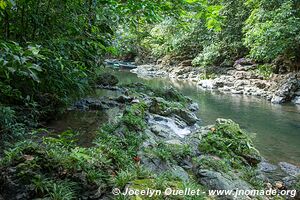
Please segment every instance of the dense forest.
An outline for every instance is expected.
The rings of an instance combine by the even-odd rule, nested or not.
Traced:
[[[293,101],[300,102],[300,83],[298,75],[300,64],[300,0],[155,0],[151,1],[139,0],[0,0],[0,186],[0,199],[106,199],[110,198],[123,199],[131,199],[128,196],[113,196],[111,192],[115,187],[123,191],[127,188],[200,188],[202,192],[211,189],[220,189],[222,184],[211,186],[207,180],[202,181],[199,169],[210,169],[217,172],[240,171],[240,175],[232,175],[235,185],[228,181],[225,185],[246,188],[244,180],[248,181],[252,188],[264,188],[265,181],[257,179],[256,168],[262,159],[246,132],[231,120],[225,121],[220,120],[212,127],[206,127],[207,135],[192,136],[180,145],[166,142],[151,135],[149,125],[152,114],[165,117],[178,117],[184,121],[185,126],[193,126],[196,122],[196,116],[189,110],[197,110],[191,100],[172,88],[164,89],[155,89],[143,84],[135,83],[117,86],[124,94],[115,101],[124,108],[116,122],[103,125],[99,130],[91,146],[87,147],[80,146],[76,141],[77,133],[69,129],[56,136],[48,136],[47,123],[59,118],[77,101],[95,93],[96,88],[104,86],[114,90],[119,80],[108,72],[103,62],[107,59],[120,60],[138,65],[149,64],[160,64],[170,68],[188,65],[202,85],[209,79],[213,79],[237,66],[243,69],[250,65],[255,77],[257,88],[267,91],[263,85],[278,87],[273,93],[257,95],[279,103]],[[159,158],[161,170],[148,171],[149,159]],[[214,199],[201,192],[201,196],[175,197],[170,199]],[[294,182],[285,188],[300,189],[299,174]],[[176,173],[179,178],[167,173],[159,173],[172,171],[169,166],[181,168]],[[136,196],[132,199],[146,199],[151,197]],[[111,99],[105,100],[107,105],[112,106]],[[156,199],[169,199],[165,195]],[[192,147],[191,143],[196,144],[196,150]],[[181,177],[190,176],[186,179]]]

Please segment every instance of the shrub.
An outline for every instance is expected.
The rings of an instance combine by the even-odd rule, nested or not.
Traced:
[[[250,56],[255,59],[268,62],[273,60],[279,56],[282,55],[290,59],[297,59],[299,50],[300,41],[299,39],[300,23],[299,19],[300,15],[299,9],[297,9],[297,2],[292,0],[284,1],[280,1],[276,0],[270,1],[265,0],[263,1],[253,1],[255,2],[253,6],[254,8],[250,16],[247,20],[244,28],[245,38],[244,43],[250,50]]]

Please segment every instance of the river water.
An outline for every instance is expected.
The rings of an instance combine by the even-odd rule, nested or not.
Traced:
[[[256,147],[265,158],[270,162],[275,164],[281,161],[292,163],[300,166],[300,106],[296,106],[291,104],[281,105],[274,105],[267,101],[259,98],[239,95],[223,94],[218,92],[206,91],[200,89],[192,83],[161,78],[145,79],[140,78],[135,74],[128,71],[118,71],[114,70],[113,72],[119,79],[121,83],[142,82],[153,87],[159,88],[172,86],[178,89],[180,92],[189,97],[199,104],[200,109],[197,114],[201,121],[201,125],[206,125],[213,124],[217,118],[226,118],[231,119],[240,124],[241,128],[246,130],[253,139]],[[85,132],[85,136],[89,141],[93,134],[89,136],[86,133],[95,130],[102,124],[109,120],[102,114],[97,113],[91,114],[87,114],[76,112],[63,117],[61,121],[52,122],[53,127],[62,126],[74,128],[78,127],[82,130],[86,125],[90,128]],[[99,90],[96,95],[108,95],[110,94]],[[68,118],[70,119],[67,125]]]

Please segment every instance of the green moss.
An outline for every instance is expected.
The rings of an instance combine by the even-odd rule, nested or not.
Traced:
[[[201,194],[194,196],[188,196],[174,195],[168,196],[167,200],[168,199],[174,199],[197,200],[208,199],[203,192],[206,190],[202,186],[198,184],[193,181],[185,182],[178,180],[167,173],[165,173],[155,178],[139,179],[135,180],[131,182],[131,184],[130,188],[138,190],[147,190],[145,189],[158,190],[162,192],[163,193],[160,195],[155,195],[152,197],[142,196],[138,196],[138,198],[145,199],[156,199],[158,200],[167,198],[163,195],[167,188],[171,188],[174,190],[183,190],[183,191],[187,188],[191,189],[192,190],[199,190]],[[135,199],[136,197],[132,198]]]
[[[226,158],[230,162],[232,167],[239,168],[243,165],[251,165],[255,166],[257,164],[261,161],[261,157],[258,151],[254,148],[251,140],[245,132],[240,129],[239,125],[228,119],[225,123],[220,123],[216,125],[215,130],[210,132],[205,136],[203,137],[202,141],[199,146],[199,150],[205,153],[216,155],[222,158]]]

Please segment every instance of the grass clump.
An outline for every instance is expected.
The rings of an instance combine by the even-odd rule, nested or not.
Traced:
[[[203,169],[207,169],[219,172],[225,172],[225,173],[229,171],[230,169],[230,165],[224,160],[217,157],[209,156],[201,156],[203,157],[194,158],[193,161],[197,168]]]
[[[10,177],[14,183],[18,183],[16,187],[24,187],[23,189],[29,194],[30,198],[50,197],[52,199],[76,199],[86,191],[89,190],[96,190],[101,184],[109,182],[110,174],[112,171],[111,162],[99,147],[84,148],[73,145],[72,142],[66,144],[66,138],[54,140],[46,137],[42,142],[36,142],[28,140],[15,144],[15,147],[5,152],[4,157],[0,164],[2,174],[0,179],[2,180],[4,189],[12,187],[10,182],[5,178]],[[15,173],[10,170],[15,168]],[[109,184],[105,186],[109,189]]]
[[[161,159],[163,161],[173,163],[177,163],[181,162],[184,158],[190,157],[192,154],[191,148],[186,144],[181,144],[183,145],[177,144],[168,144],[161,142],[151,147],[149,147],[143,151],[147,152],[146,153],[152,157]]]
[[[136,131],[140,131],[144,130],[146,126],[145,119],[145,114],[147,107],[147,105],[146,104],[142,102],[142,103],[135,104],[131,106],[132,107],[126,109],[123,116],[122,121],[129,130]]]
[[[67,131],[56,137],[45,137],[41,140],[40,138],[30,140],[26,140],[15,144],[14,147],[6,151],[0,165],[1,174],[0,179],[3,184],[0,189],[11,188],[10,178],[17,186],[16,191],[22,187],[30,199],[39,198],[64,199],[76,199],[89,197],[90,194],[96,194],[99,188],[105,193],[110,194],[111,189],[115,186],[124,187],[130,180],[142,177],[146,174],[136,162],[135,158],[140,145],[144,139],[143,130],[145,127],[144,119],[147,106],[143,103],[139,103],[131,106],[124,114],[120,121],[114,124],[103,126],[99,131],[92,147],[86,148],[78,146],[75,139],[77,134],[71,131]],[[139,120],[127,120],[133,117]],[[8,199],[13,196],[7,196]]]

